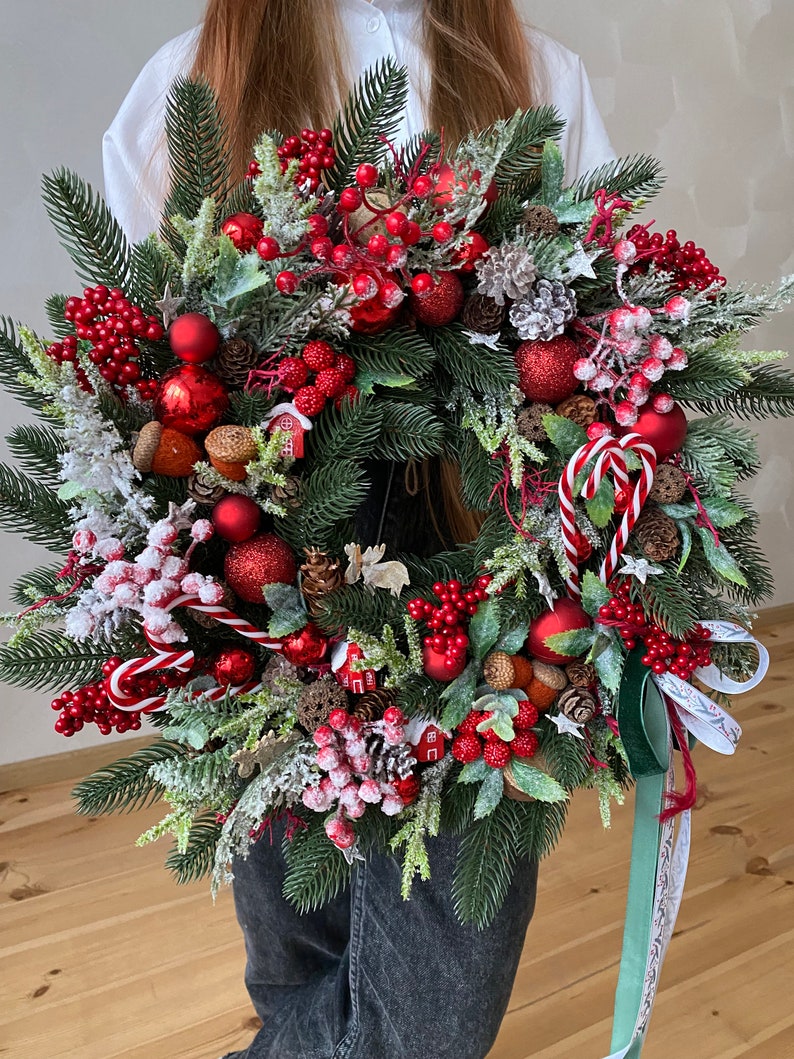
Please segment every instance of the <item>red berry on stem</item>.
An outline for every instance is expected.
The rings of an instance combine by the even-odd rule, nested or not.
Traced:
[[[257,242],[257,253],[262,259],[268,261],[274,260],[281,255],[281,249],[277,240],[270,236],[264,236]]]
[[[294,294],[298,288],[299,282],[298,278],[295,273],[289,270],[285,270],[277,274],[275,284],[280,293],[287,295]]]
[[[367,189],[374,187],[377,183],[378,177],[378,170],[372,163],[362,163],[357,167],[355,175],[356,183],[361,187]]]

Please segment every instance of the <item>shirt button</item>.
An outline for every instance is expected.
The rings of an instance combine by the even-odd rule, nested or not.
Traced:
[[[372,34],[377,32],[380,26],[380,19],[376,17],[373,17],[368,20],[366,27],[367,31]]]

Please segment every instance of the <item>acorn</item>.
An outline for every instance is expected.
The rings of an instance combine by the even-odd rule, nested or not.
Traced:
[[[143,473],[151,472],[170,477],[187,477],[192,474],[194,465],[202,459],[201,451],[193,439],[178,431],[165,427],[157,421],[152,421],[142,427],[135,444],[132,456],[134,466]]]
[[[245,466],[257,457],[258,452],[253,433],[250,428],[236,425],[223,425],[213,429],[205,440],[205,446],[210,463],[224,476],[235,481],[243,481],[246,476]]]
[[[526,690],[529,699],[539,711],[547,710],[552,704],[560,693],[569,683],[567,676],[561,668],[533,658],[533,677]]]

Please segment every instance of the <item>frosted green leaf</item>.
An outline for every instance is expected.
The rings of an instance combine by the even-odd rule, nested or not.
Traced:
[[[590,519],[597,528],[605,528],[609,523],[614,513],[614,488],[612,484],[607,478],[603,478],[594,498],[585,502],[586,511]]]
[[[568,795],[564,788],[551,776],[534,767],[513,760],[511,764],[511,774],[516,785],[525,793],[539,801],[548,802],[559,802],[567,800]]]
[[[677,574],[682,572],[688,560],[691,553],[693,538],[689,521],[683,521],[677,520],[677,524],[682,540],[681,557],[677,569]]]
[[[721,577],[743,587],[749,586],[736,561],[723,544],[717,545],[713,535],[707,527],[696,527],[703,547],[705,556],[710,565]]]
[[[491,814],[502,799],[504,788],[504,778],[501,769],[494,769],[486,765],[488,773],[482,784],[474,806],[474,819],[481,819]]]
[[[278,583],[274,583],[264,586],[263,591],[266,602],[273,612],[268,625],[268,634],[274,637],[286,636],[304,627],[307,621],[307,613],[303,598],[297,586]]]
[[[485,779],[490,769],[482,757],[476,760],[465,764],[458,777],[457,783],[468,784],[481,781]]]
[[[498,638],[500,629],[497,603],[492,598],[479,604],[477,612],[472,618],[469,628],[469,636],[471,649],[476,658],[481,660],[492,649]]]
[[[613,595],[608,588],[592,571],[588,570],[584,575],[581,585],[581,601],[583,608],[591,617],[596,618],[600,607],[607,604]]]
[[[614,693],[618,691],[621,681],[624,661],[623,654],[618,644],[613,641],[595,657],[594,664],[600,681],[606,688]]]
[[[563,458],[568,459],[583,445],[587,443],[588,438],[585,430],[568,418],[550,413],[542,416],[542,424],[552,443]]]
[[[565,632],[554,634],[544,639],[544,644],[552,650],[562,655],[577,656],[584,654],[589,651],[595,640],[595,632],[591,629],[576,629]]]
[[[523,647],[528,635],[528,626],[522,625],[503,633],[495,645],[496,650],[503,651],[509,654],[515,654]]]
[[[440,725],[447,730],[455,729],[471,711],[476,692],[479,667],[475,662],[471,662],[460,676],[447,686],[441,694],[440,699],[445,705]]]

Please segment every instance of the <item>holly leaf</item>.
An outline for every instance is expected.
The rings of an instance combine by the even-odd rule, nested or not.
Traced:
[[[486,765],[489,771],[480,788],[474,807],[474,819],[481,819],[491,814],[502,799],[504,788],[504,778],[501,770],[492,768]]]
[[[502,634],[495,646],[496,650],[504,652],[511,655],[516,654],[525,644],[528,634],[528,625],[521,625]]]
[[[356,386],[362,395],[373,395],[375,385],[396,388],[406,388],[411,386],[417,381],[414,377],[406,374],[392,371],[380,370],[368,367],[358,369],[355,380]]]
[[[474,655],[478,660],[482,660],[488,652],[492,649],[498,638],[500,630],[498,611],[498,605],[495,600],[489,599],[479,604],[476,614],[471,619],[468,632],[471,648]]]
[[[563,194],[564,172],[564,161],[562,153],[554,140],[547,139],[543,148],[541,164],[541,203],[552,208],[559,200]]]
[[[560,225],[571,224],[582,224],[590,220],[593,215],[593,203],[589,200],[575,201],[574,189],[568,188],[561,193],[555,202],[547,203],[553,211]]]
[[[611,482],[607,478],[603,478],[594,497],[590,500],[585,501],[585,507],[589,518],[597,528],[603,528],[608,525],[614,513],[614,488]]]
[[[489,767],[482,756],[474,761],[465,764],[458,777],[457,783],[469,784],[483,781],[487,776],[490,770],[490,765]]]
[[[542,424],[553,445],[564,459],[569,459],[583,445],[587,443],[588,438],[585,430],[568,418],[549,413],[542,417]]]
[[[471,711],[476,693],[479,668],[476,662],[470,662],[462,674],[449,684],[440,695],[440,700],[446,704],[441,719],[441,728],[450,731],[457,727]]]
[[[724,497],[710,497],[702,500],[703,506],[712,524],[717,528],[729,528],[739,523],[747,517],[747,513],[738,504]]]
[[[526,765],[514,759],[510,767],[513,780],[520,790],[539,801],[551,803],[565,801],[568,797],[567,792],[553,777],[532,766]]]
[[[713,534],[708,528],[698,526],[697,529],[706,558],[713,570],[725,579],[743,587],[748,587],[748,583],[741,571],[736,561],[724,545],[716,543]]]
[[[240,256],[229,239],[220,238],[220,260],[215,280],[207,295],[211,304],[223,308],[228,308],[230,303],[261,288],[272,281],[269,272],[261,268],[262,261],[256,251]],[[227,242],[231,247],[236,259],[233,263],[226,258],[228,251],[225,246]]]
[[[624,665],[624,655],[617,642],[613,639],[594,657],[594,664],[599,680],[609,691],[616,693],[619,689],[621,683]]]
[[[676,520],[692,519],[696,517],[698,513],[697,506],[693,503],[681,503],[677,504],[663,504],[659,505],[662,511],[667,514],[672,518]]]
[[[602,605],[606,605],[612,597],[612,594],[606,585],[591,571],[587,569],[581,583],[581,601],[583,609],[593,618],[597,618],[599,609]]]
[[[675,520],[677,525],[682,539],[682,549],[681,556],[677,570],[679,574],[682,572],[691,554],[693,539],[690,523],[686,521]]]
[[[303,597],[299,590],[296,586],[279,583],[273,583],[264,586],[263,591],[266,602],[272,611],[268,626],[268,635],[277,638],[283,637],[304,627],[308,620],[308,615]]]
[[[595,641],[596,634],[593,629],[587,628],[585,629],[576,629],[554,634],[544,639],[544,644],[558,654],[576,657],[587,653]]]
[[[203,748],[210,738],[210,728],[199,718],[163,728],[163,735],[166,739],[186,744],[195,749],[199,750]]]

